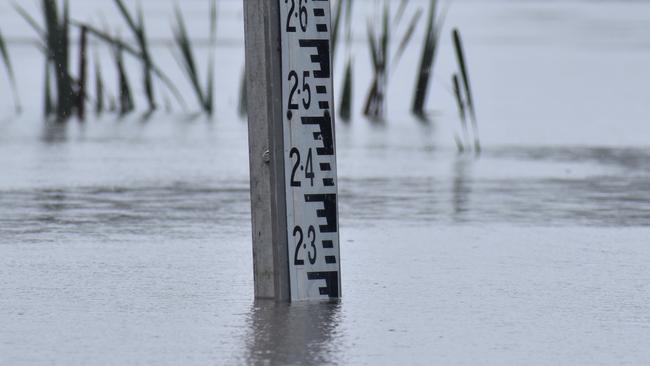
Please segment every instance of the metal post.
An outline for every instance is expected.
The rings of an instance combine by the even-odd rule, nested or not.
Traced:
[[[246,81],[248,104],[250,171],[253,241],[253,251],[255,290],[255,298],[274,298],[278,300],[290,300],[290,294],[287,249],[286,201],[285,197],[282,113],[282,79],[279,2],[275,0],[244,0],[244,9],[246,52]]]

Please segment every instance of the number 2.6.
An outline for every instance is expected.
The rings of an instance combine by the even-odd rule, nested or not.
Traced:
[[[308,20],[308,13],[306,5],[307,0],[299,0],[298,5],[298,9],[296,13],[296,5],[295,0],[285,0],[285,4],[288,4],[290,2],[290,8],[287,16],[286,23],[286,32],[296,32],[296,27],[292,25],[292,18],[299,18],[300,27],[303,33],[307,30]]]

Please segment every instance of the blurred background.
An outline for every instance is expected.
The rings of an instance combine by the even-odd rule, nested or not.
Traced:
[[[247,131],[245,108],[242,0],[70,1],[67,22],[63,1],[0,1],[0,344],[0,364],[209,364],[436,364],[551,364],[643,364],[650,356],[644,345],[650,336],[647,228],[650,218],[650,93],[646,92],[650,79],[650,1],[426,0],[332,0],[332,17],[340,20],[334,61],[343,291],[342,303],[286,306],[253,302]],[[371,92],[374,80],[380,80],[380,95]]]

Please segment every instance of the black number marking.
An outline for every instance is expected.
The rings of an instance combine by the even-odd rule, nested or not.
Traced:
[[[293,231],[293,235],[295,238],[297,233],[299,235],[299,239],[297,244],[295,248],[294,263],[294,265],[304,265],[304,260],[298,258],[300,247],[302,245],[303,241],[303,233],[302,229],[298,226],[296,226]]]
[[[290,91],[288,105],[288,110],[298,110],[299,104],[294,102],[294,96],[296,92],[300,95],[302,90],[303,94],[302,101],[302,105],[304,109],[308,109],[311,104],[311,88],[308,82],[310,75],[310,71],[303,71],[303,79],[302,86],[301,90],[298,90],[299,84],[299,78],[298,74],[295,70],[291,70],[288,75],[287,79],[290,83]]]
[[[295,176],[301,160],[299,150],[295,147],[290,150],[290,158],[292,159],[295,154],[297,158],[295,163],[294,164],[291,176],[291,186],[294,187],[299,187],[301,186],[301,182],[295,180]],[[311,150],[310,148],[310,152],[311,154]]]
[[[305,0],[299,0],[299,10],[300,26],[302,31],[304,32],[307,30],[308,20],[308,14],[306,5],[302,4],[307,2],[307,0]]]
[[[295,226],[293,233],[294,238],[298,235],[298,240],[295,248],[294,257],[294,265],[304,265],[304,259],[299,259],[299,254],[301,246],[303,246],[303,242],[304,236],[302,228],[299,226]],[[310,245],[312,250],[308,250],[308,259],[311,265],[315,264],[317,259],[317,249],[315,244],[316,240],[316,232],[314,226],[310,226],[308,229],[308,238],[310,241]]]
[[[312,148],[309,148],[308,153],[307,159],[305,167],[305,177],[310,180],[310,185],[313,186],[315,175],[313,169],[312,152]]]
[[[299,168],[305,171],[305,178],[310,180],[310,185],[313,186],[315,177],[314,169],[312,148],[309,148],[306,162],[304,167],[300,165],[301,163],[301,156],[298,148],[294,147],[290,150],[290,159],[297,157],[293,165],[291,176],[290,183],[292,187],[301,187],[301,182],[295,178]]]
[[[303,106],[305,109],[309,109],[311,102],[311,90],[309,85],[307,81],[310,75],[310,71],[304,71],[303,74],[303,78],[302,89],[304,93],[305,91],[307,98],[306,102],[305,100],[305,96],[303,94],[303,98],[302,102]]]
[[[291,26],[291,19],[293,14],[295,10],[295,0],[291,0],[291,6],[287,17],[286,26],[286,32],[296,32],[296,28],[295,26]],[[285,0],[285,4],[288,3],[288,0]]]
[[[326,271],[322,272],[308,272],[307,274],[308,280],[325,280],[325,287],[319,287],[319,293],[322,295],[327,295],[331,298],[336,298],[340,296],[339,287],[339,276],[338,271]]]
[[[317,250],[315,244],[316,238],[316,234],[315,230],[313,226],[310,226],[308,230],[308,236],[311,240],[311,246],[313,249],[313,257],[312,259],[311,252],[312,251],[308,252],[308,258],[311,265],[315,264],[317,257]]]
[[[297,110],[300,106],[296,103],[293,103],[293,97],[298,87],[299,81],[298,74],[293,70],[289,71],[288,80],[290,83],[293,79],[293,85],[290,92],[289,97],[288,108],[289,110],[293,109]]]

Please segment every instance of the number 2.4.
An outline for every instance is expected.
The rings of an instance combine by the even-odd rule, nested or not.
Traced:
[[[313,186],[314,184],[315,175],[313,167],[313,159],[312,148],[309,148],[306,161],[304,165],[302,165],[300,152],[298,148],[295,147],[290,150],[290,158],[295,160],[292,171],[291,178],[291,187],[301,187],[301,181],[296,179],[296,176],[299,170],[304,171],[305,179],[310,179],[310,186]]]

